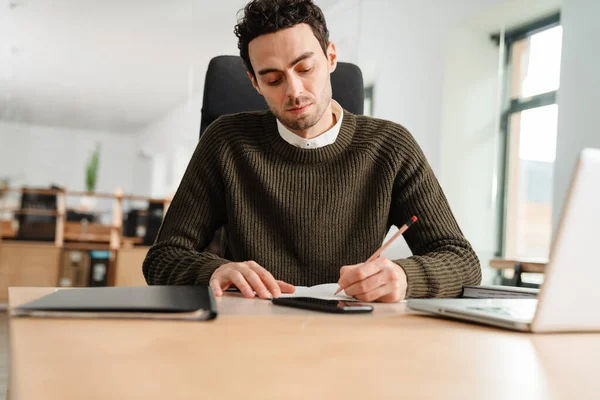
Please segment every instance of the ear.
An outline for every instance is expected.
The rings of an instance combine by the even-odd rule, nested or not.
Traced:
[[[329,42],[327,49],[327,54],[329,71],[330,73],[334,72],[337,66],[337,54],[335,45],[331,42]]]
[[[247,70],[247,74],[249,78],[250,79],[253,86],[257,91],[258,93],[262,95],[262,93],[259,87],[254,75],[248,71]]]

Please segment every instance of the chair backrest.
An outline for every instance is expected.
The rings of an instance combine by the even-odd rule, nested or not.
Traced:
[[[200,136],[210,124],[220,116],[240,112],[267,110],[268,107],[264,99],[253,87],[247,75],[247,70],[240,56],[219,56],[212,59],[209,64],[205,80]],[[342,62],[338,62],[336,70],[331,74],[332,96],[343,108],[354,114],[363,114],[364,104],[364,86],[361,70],[354,64]]]

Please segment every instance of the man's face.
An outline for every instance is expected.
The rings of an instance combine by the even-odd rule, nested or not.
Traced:
[[[337,64],[335,47],[331,42],[327,50],[328,58],[324,53],[310,26],[306,24],[298,24],[293,27],[270,34],[260,36],[249,42],[249,56],[255,75],[249,75],[255,88],[263,95],[271,111],[281,123],[296,133],[302,133],[314,129],[319,130],[318,135],[329,128],[322,123],[322,117],[330,105],[332,93],[330,79],[330,73],[334,71]]]

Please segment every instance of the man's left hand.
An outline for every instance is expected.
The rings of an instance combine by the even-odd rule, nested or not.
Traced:
[[[407,288],[407,278],[403,269],[397,264],[386,258],[379,258],[371,262],[345,266],[340,269],[340,278],[338,283],[348,296],[352,296],[356,299],[369,302],[373,301],[384,302],[397,302],[405,299]]]

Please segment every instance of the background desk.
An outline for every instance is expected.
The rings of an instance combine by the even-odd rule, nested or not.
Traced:
[[[268,301],[243,299],[234,294],[218,299],[219,317],[213,322],[187,322],[11,318],[10,323],[10,361],[9,398],[14,399],[287,399],[378,399],[382,398],[507,399],[598,398],[600,391],[597,368],[600,352],[600,334],[531,335],[414,315],[405,309],[405,304],[377,305],[374,314],[350,316],[331,315],[274,306]],[[53,291],[48,288],[10,288],[10,307],[31,300]]]

